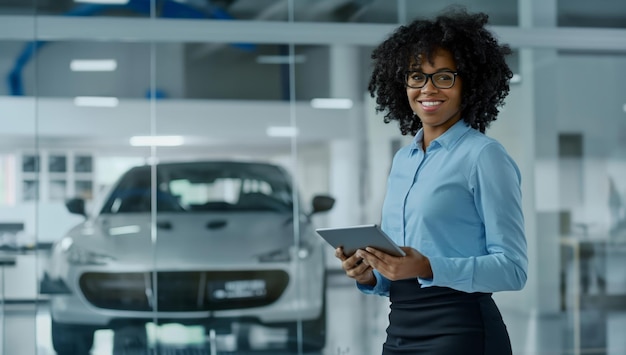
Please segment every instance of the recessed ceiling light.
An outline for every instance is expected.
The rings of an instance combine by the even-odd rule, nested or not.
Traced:
[[[133,146],[178,146],[183,145],[185,139],[181,136],[132,136],[129,143]]]
[[[623,111],[626,112],[626,104],[624,104],[623,107]]]
[[[512,78],[510,79],[510,83],[512,84],[516,84],[521,82],[521,76],[518,74],[513,74]]]
[[[117,66],[117,61],[112,59],[105,59],[101,60],[72,60],[70,63],[70,69],[73,71],[112,71],[116,70]]]
[[[114,107],[118,106],[119,102],[118,97],[111,97],[89,96],[80,96],[74,98],[74,103],[76,106],[87,107]]]
[[[271,126],[266,129],[266,132],[267,136],[272,137],[293,137],[297,136],[299,132],[297,127],[289,126]]]
[[[352,100],[343,98],[315,98],[317,99],[312,99],[310,103],[313,108],[324,109],[348,109],[352,108],[353,104]]]

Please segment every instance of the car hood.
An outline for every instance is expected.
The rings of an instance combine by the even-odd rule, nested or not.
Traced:
[[[142,214],[104,215],[74,228],[69,235],[73,240],[74,245],[88,251],[111,256],[121,262],[144,264],[151,263],[167,267],[195,265],[217,264],[250,263],[251,259],[258,260],[259,256],[289,247],[294,244],[294,234],[291,214],[267,212],[252,212],[233,214],[195,214],[159,213],[155,221],[157,227],[153,229],[153,220],[150,215]],[[313,233],[307,225],[301,224],[301,232]]]

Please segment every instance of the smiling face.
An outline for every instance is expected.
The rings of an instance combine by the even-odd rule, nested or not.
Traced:
[[[411,107],[413,111],[421,120],[424,128],[425,139],[429,142],[443,133],[455,123],[461,119],[461,112],[462,82],[461,78],[457,76],[454,84],[451,88],[445,89],[441,89],[434,86],[432,82],[432,77],[428,79],[426,84],[421,88],[412,88],[407,86],[407,96]],[[434,53],[432,64],[428,60],[424,60],[419,67],[414,69],[426,74],[432,74],[437,72],[446,71],[456,72],[457,68],[451,53],[447,50],[439,49]]]

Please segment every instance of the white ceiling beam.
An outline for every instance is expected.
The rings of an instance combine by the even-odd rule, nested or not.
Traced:
[[[80,41],[190,42],[282,44],[287,43],[306,45],[348,44],[373,46],[379,43],[398,25],[389,24],[331,23],[298,22],[294,23],[271,21],[159,19],[141,18],[38,16],[0,16],[0,40],[23,40]],[[544,48],[570,50],[590,50],[626,52],[626,29],[580,28],[525,28],[505,26],[492,26],[491,28],[503,42],[514,48]]]

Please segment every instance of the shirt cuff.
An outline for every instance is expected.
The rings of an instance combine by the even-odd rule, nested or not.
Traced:
[[[357,282],[356,284],[358,289],[362,292],[366,294],[375,294],[385,296],[389,296],[389,285],[390,281],[384,277],[378,272],[375,269],[373,272],[376,279],[376,285],[372,286],[364,285]]]
[[[431,268],[433,275],[433,279],[426,279],[418,278],[420,284],[424,287],[436,286],[447,287],[467,292],[471,292],[473,269],[473,264],[470,260],[454,259],[442,257],[429,257]]]

